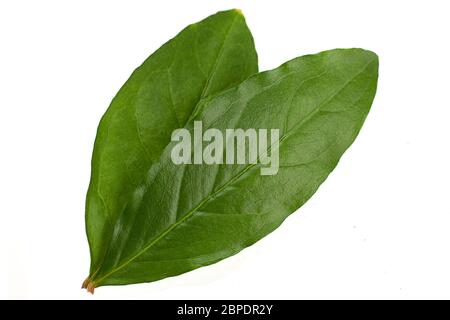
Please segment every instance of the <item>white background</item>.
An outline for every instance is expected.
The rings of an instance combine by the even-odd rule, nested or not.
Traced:
[[[450,169],[450,80],[449,1],[269,1],[255,0],[229,1],[111,1],[16,1],[0,2],[0,205],[1,223],[0,298],[72,298],[79,299],[140,298],[146,299],[259,298],[389,298],[450,298]],[[90,160],[97,124],[112,98],[134,69],[151,53],[186,26],[218,11],[234,7],[242,9],[255,38],[261,70],[269,69],[297,56],[340,47],[362,47],[376,52],[380,58],[380,73],[377,96],[361,134],[329,178],[309,202],[285,221],[281,227],[255,245],[220,263],[176,277],[149,284],[98,288],[93,297],[79,288],[88,271],[89,256],[84,227],[84,200],[90,174]]]

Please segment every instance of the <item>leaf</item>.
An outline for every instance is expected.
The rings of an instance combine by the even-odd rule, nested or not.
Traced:
[[[256,53],[252,36],[240,11],[230,10],[213,15],[200,22],[189,26],[155,52],[134,72],[115,97],[100,123],[93,153],[91,178],[86,203],[86,219],[87,231],[91,253],[91,278],[101,265],[117,216],[122,213],[134,191],[144,179],[145,173],[159,158],[163,150],[170,141],[171,133],[175,128],[183,127],[196,108],[201,99],[236,85],[258,71]]]
[[[272,232],[292,213],[307,201],[336,166],[341,156],[355,139],[368,113],[376,91],[378,72],[378,58],[374,53],[360,49],[337,49],[294,59],[273,70],[254,75],[239,85],[219,95],[206,99],[200,104],[199,111],[187,124],[186,128],[193,132],[193,121],[202,121],[204,129],[215,128],[223,131],[228,128],[274,128],[280,130],[279,156],[280,167],[276,175],[260,175],[261,164],[226,165],[176,165],[171,161],[170,154],[175,142],[166,147],[159,162],[148,172],[141,172],[148,177],[135,191],[127,206],[117,220],[107,254],[99,271],[90,281],[92,287],[155,281],[214,263],[235,254]]]

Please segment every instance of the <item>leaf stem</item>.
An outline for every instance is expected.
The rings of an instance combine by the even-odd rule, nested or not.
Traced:
[[[89,293],[94,294],[95,288],[95,284],[89,277],[83,282],[82,287],[82,289],[86,289]]]

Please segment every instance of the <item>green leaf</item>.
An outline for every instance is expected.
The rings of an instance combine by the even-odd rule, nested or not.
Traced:
[[[141,172],[148,178],[134,192],[116,223],[108,252],[99,271],[89,282],[92,287],[155,281],[214,263],[235,254],[254,243],[278,227],[284,219],[306,202],[335,167],[343,153],[355,139],[368,113],[376,91],[378,72],[378,58],[374,53],[360,49],[337,49],[294,59],[273,70],[252,76],[241,84],[219,95],[203,100],[196,115],[187,123],[186,128],[193,132],[193,121],[202,121],[204,129],[217,128],[223,132],[228,128],[280,129],[279,158],[279,172],[275,175],[260,175],[261,164],[226,165],[176,165],[171,160],[170,155],[175,142],[170,143],[165,149],[158,163],[148,172]]]
[[[143,181],[145,174],[159,159],[163,150],[170,141],[172,131],[176,128],[184,126],[196,109],[201,99],[234,86],[258,71],[256,53],[252,36],[246,25],[244,17],[238,10],[230,10],[213,15],[198,23],[190,25],[150,56],[131,76],[118,93],[100,122],[95,143],[92,162],[92,173],[86,203],[86,219],[87,231],[91,253],[91,268],[90,277],[94,276],[102,262],[118,216],[124,211],[134,191]]]

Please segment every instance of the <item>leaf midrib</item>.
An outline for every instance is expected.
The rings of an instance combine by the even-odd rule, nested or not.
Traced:
[[[195,116],[198,111],[201,102],[203,98],[205,98],[206,93],[209,89],[212,78],[214,77],[218,67],[219,63],[222,59],[224,51],[225,45],[227,43],[229,35],[234,26],[235,23],[238,16],[239,15],[235,15],[232,22],[230,24],[229,28],[226,30],[224,40],[218,53],[217,58],[210,72],[210,76],[206,79],[206,82],[199,99],[198,99],[197,103],[191,113],[191,115],[187,120],[184,126],[189,122],[191,118],[195,117]]]

